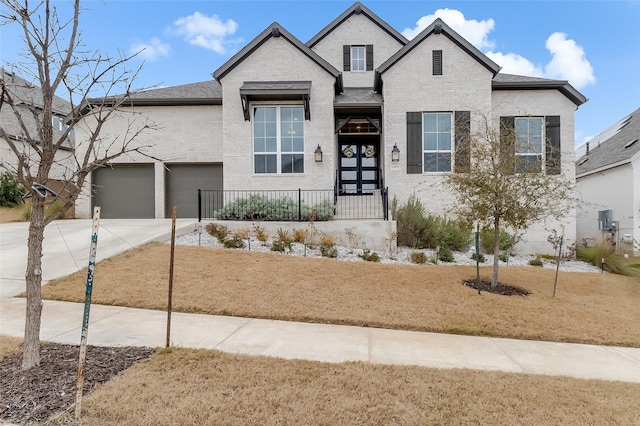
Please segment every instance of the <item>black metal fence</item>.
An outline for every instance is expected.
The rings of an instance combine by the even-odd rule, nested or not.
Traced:
[[[388,190],[384,189],[340,196],[335,190],[217,190],[210,190],[198,189],[198,203],[199,221],[206,220],[267,221],[325,221],[335,219],[381,219],[388,220]]]

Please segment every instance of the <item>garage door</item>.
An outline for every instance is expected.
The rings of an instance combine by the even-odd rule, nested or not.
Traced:
[[[165,211],[167,217],[171,217],[173,205],[177,206],[177,217],[186,218],[198,218],[198,189],[215,190],[219,190],[223,189],[223,169],[221,164],[175,164],[171,165],[167,165],[166,178],[166,207]]]
[[[101,217],[106,219],[155,218],[154,168],[153,164],[148,165],[120,165],[98,169],[92,173],[92,181],[95,194],[92,205],[101,207]]]

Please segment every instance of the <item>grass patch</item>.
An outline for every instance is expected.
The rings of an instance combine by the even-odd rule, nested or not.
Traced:
[[[438,370],[409,366],[383,366],[356,362],[337,364],[225,354],[215,351],[170,348],[160,350],[149,358],[138,363],[85,397],[83,401],[82,425],[169,424],[194,425],[215,424],[235,425],[322,424],[533,424],[555,425],[578,424],[637,424],[637,399],[640,392],[640,385],[636,384],[465,370]],[[73,418],[71,412],[46,424],[51,425],[64,424]]]
[[[500,268],[500,282],[529,290],[532,294],[524,298],[513,298],[477,292],[463,285],[462,281],[475,277],[475,266],[427,265],[394,265],[369,262],[346,262],[333,259],[280,256],[266,253],[198,247],[177,246],[174,267],[173,310],[217,314],[225,310],[236,316],[438,332],[454,329],[469,330],[470,334],[527,339],[640,347],[640,284],[636,278],[610,274],[559,272],[557,297],[552,298],[555,270],[512,266]],[[169,244],[154,243],[99,263],[96,268],[92,295],[94,303],[162,310],[166,309],[168,273]],[[43,298],[80,302],[84,301],[86,270],[52,282],[43,288]],[[480,279],[490,280],[492,267],[483,265]]]

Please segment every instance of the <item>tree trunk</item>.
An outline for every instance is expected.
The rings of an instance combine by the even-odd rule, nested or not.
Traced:
[[[29,228],[28,243],[27,267],[25,275],[26,283],[26,308],[25,329],[22,368],[24,370],[40,365],[40,332],[42,305],[41,293],[42,275],[42,252],[44,233],[44,207],[42,201],[36,197],[32,197],[31,215]]]
[[[493,272],[492,276],[491,289],[495,289],[497,287],[498,281],[499,256],[500,252],[500,221],[498,217],[494,217],[494,251]]]

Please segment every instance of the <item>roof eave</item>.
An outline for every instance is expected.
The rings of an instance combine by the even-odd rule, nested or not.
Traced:
[[[492,83],[492,88],[495,90],[542,90],[555,89],[561,92],[577,106],[580,106],[589,100],[566,81],[552,81],[509,82],[502,82],[493,80]]]
[[[425,39],[435,33],[444,35],[478,61],[482,65],[492,73],[494,77],[501,69],[499,65],[494,62],[465,39],[458,34],[438,17],[434,22],[427,27],[400,50],[393,55],[376,70],[380,75],[385,72],[417,46]]]
[[[371,21],[404,46],[410,41],[360,2],[356,2],[326,26],[305,44],[311,48],[318,43],[350,17],[355,14],[362,14],[369,18]]]

